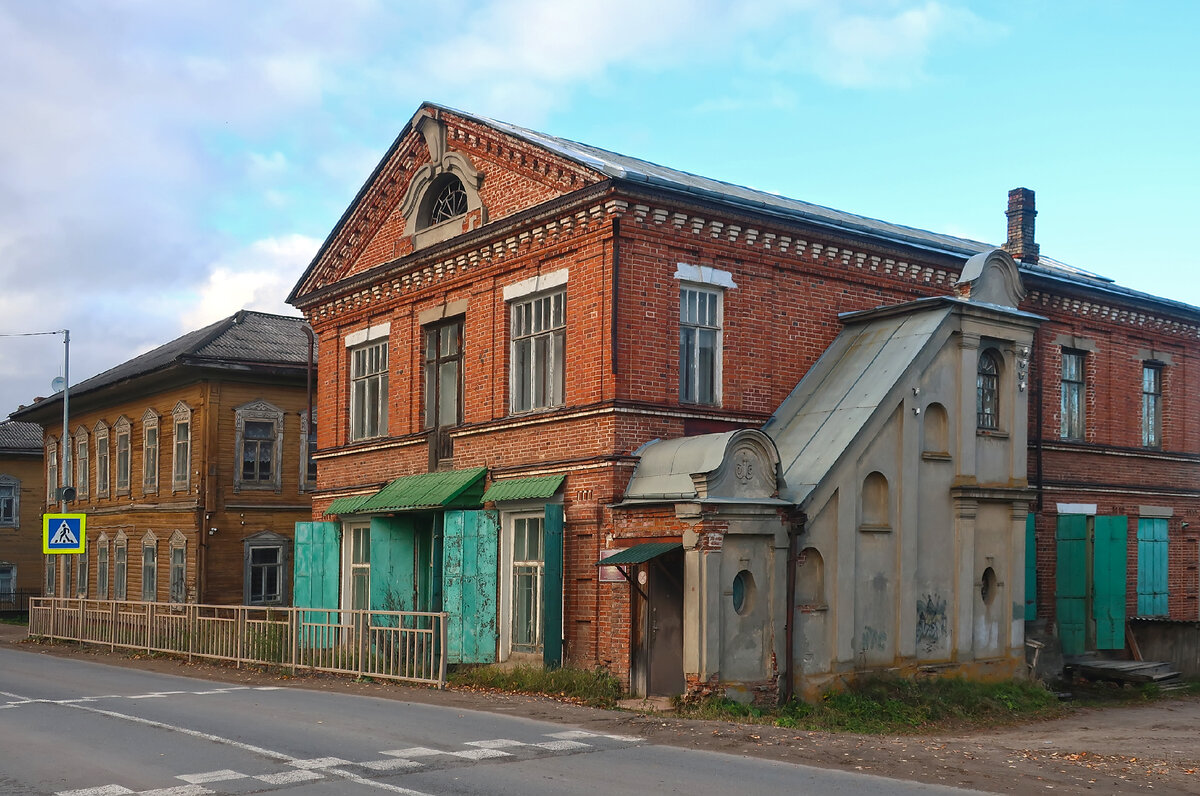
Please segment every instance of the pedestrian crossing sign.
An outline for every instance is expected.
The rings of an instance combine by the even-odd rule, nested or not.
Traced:
[[[72,514],[43,514],[43,553],[48,554],[77,554],[85,552],[85,535],[86,515],[78,513]]]

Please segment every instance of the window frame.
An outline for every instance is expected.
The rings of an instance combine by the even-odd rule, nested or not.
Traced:
[[[52,505],[56,502],[57,497],[59,468],[58,453],[58,443],[56,438],[51,438],[45,448],[46,464],[46,498],[47,504]]]
[[[113,595],[116,600],[125,602],[128,598],[128,538],[122,530],[117,536],[114,545],[113,575],[114,583]]]
[[[291,539],[268,530],[264,530],[251,536],[244,540],[243,591],[243,602],[247,605],[287,605],[291,602],[289,575],[291,567]],[[276,579],[276,588],[278,593],[274,599],[267,599],[265,587],[260,599],[254,592],[254,571],[257,566],[265,570],[269,567],[277,570]],[[263,550],[275,550],[277,554],[277,562],[269,564],[254,564],[254,552]]]
[[[342,607],[344,611],[370,610],[371,562],[371,537],[369,524],[354,523],[344,526],[342,537]],[[357,576],[365,579],[365,605],[356,607],[355,585]],[[364,557],[356,554],[365,551],[365,560],[355,560]]]
[[[435,469],[440,462],[449,461],[453,458],[452,439],[443,430],[458,427],[463,422],[463,369],[465,342],[465,325],[463,316],[422,325],[422,386],[421,421],[423,430],[431,432],[429,443],[430,468]],[[452,372],[454,380],[452,416],[447,423],[442,416],[446,398],[443,381],[447,372]],[[453,343],[454,353],[447,353],[451,347],[447,342],[447,333]]]
[[[267,491],[282,492],[282,462],[284,427],[284,411],[266,401],[257,400],[235,408],[235,446],[234,491]],[[244,471],[247,451],[247,423],[258,423],[271,424],[274,436],[268,440],[255,441],[255,446],[260,455],[263,450],[269,450],[270,460],[270,471],[267,478],[246,479]],[[260,442],[268,442],[270,446],[265,448]]]
[[[1072,441],[1082,441],[1086,440],[1087,364],[1087,351],[1068,348],[1062,348],[1061,353],[1060,378],[1060,438]],[[1067,363],[1073,363],[1070,368]]]
[[[303,492],[311,491],[317,488],[317,466],[315,456],[317,449],[317,426],[316,413],[314,408],[312,424],[309,420],[309,414],[307,410],[300,413],[300,444],[299,489]]]
[[[102,421],[98,421],[93,431],[96,462],[96,497],[101,498],[106,498],[110,495],[111,487],[111,458],[109,444],[110,440],[109,427]]]
[[[132,423],[127,417],[121,416],[114,425],[116,450],[116,496],[128,496],[131,492],[131,443]]]
[[[185,402],[181,401],[176,404],[172,412],[173,427],[172,458],[172,492],[187,492],[190,487],[192,411]],[[181,436],[181,428],[185,431]]]
[[[20,503],[21,481],[14,476],[4,473],[0,473],[0,528],[18,528],[20,524]],[[6,490],[11,492],[5,496]],[[6,505],[8,509],[6,513],[5,509]]]
[[[44,577],[44,592],[45,596],[52,597],[56,595],[57,577],[57,554],[45,554]]]
[[[74,483],[78,499],[90,497],[90,484],[89,471],[90,463],[89,434],[85,427],[79,426],[74,435],[75,456],[74,461],[75,476]]]
[[[679,358],[677,363],[679,370],[678,399],[681,404],[712,406],[722,406],[723,360],[723,335],[724,289],[710,285],[681,280],[679,287]],[[702,343],[705,333],[710,333],[713,339],[708,385],[702,385]],[[692,303],[688,294],[696,296],[695,306],[697,313],[689,313]],[[704,319],[700,317],[701,303],[709,304]],[[685,344],[685,338],[690,331],[693,339]],[[707,386],[707,394],[702,394],[701,386]]]
[[[1000,430],[1000,394],[1002,354],[990,347],[979,350],[976,372],[977,372],[977,408],[976,429],[981,432],[995,432]],[[985,370],[985,362],[991,362],[990,371]]]
[[[1162,449],[1163,368],[1162,363],[1155,361],[1143,361],[1142,366],[1142,392],[1141,437],[1143,447],[1154,449]],[[1153,390],[1147,390],[1147,376],[1154,374]]]
[[[349,440],[354,442],[386,436],[388,428],[389,382],[390,371],[389,356],[389,341],[385,335],[352,347],[347,351],[349,380],[348,415],[349,423]]]
[[[551,410],[565,405],[565,386],[567,307],[567,291],[565,285],[509,299],[509,413],[515,415]]]
[[[176,530],[171,536],[168,546],[169,557],[168,562],[169,575],[168,582],[168,602],[179,604],[187,602],[187,546],[186,539],[180,531]],[[177,562],[177,553],[179,558]]]
[[[157,494],[159,482],[159,433],[160,419],[158,414],[152,409],[148,409],[142,416],[142,430],[143,436],[142,453],[143,479],[142,486],[143,494]]]
[[[107,534],[102,533],[96,542],[97,556],[97,598],[103,600],[108,599],[109,593],[110,563],[110,546]]]
[[[75,578],[75,594],[80,597],[86,598],[88,590],[88,581],[89,569],[87,557],[87,552],[74,554]]]
[[[4,561],[0,563],[0,602],[6,602],[10,603],[14,601],[16,593],[18,580],[17,578],[18,568],[18,564],[8,561]],[[8,584],[8,588],[3,588],[6,580]],[[7,571],[7,576],[1,574]]]
[[[158,565],[157,555],[158,541],[153,532],[147,532],[141,542],[141,602],[157,602],[157,587]]]

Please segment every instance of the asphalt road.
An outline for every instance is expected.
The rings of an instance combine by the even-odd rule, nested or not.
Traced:
[[[363,794],[380,791],[407,794],[576,794],[717,793],[862,794],[970,793],[964,791],[867,775],[649,744],[636,737],[595,733],[568,726],[503,715],[301,689],[247,686],[140,671],[10,649],[0,649],[0,793],[87,796],[281,793],[294,794]]]

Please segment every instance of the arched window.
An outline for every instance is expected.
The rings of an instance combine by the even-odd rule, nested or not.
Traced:
[[[949,455],[949,425],[947,412],[941,404],[936,402],[928,404],[924,414],[923,439],[923,452],[927,454],[942,455]]]
[[[862,527],[872,529],[886,529],[890,527],[889,514],[889,486],[887,478],[880,472],[876,471],[871,473],[864,479],[861,498],[862,502]]]
[[[823,557],[816,548],[809,547],[801,551],[797,560],[796,577],[796,601],[798,605],[818,607],[826,604],[825,594]]]
[[[433,226],[466,213],[468,208],[468,198],[461,180],[452,175],[448,175],[439,185],[435,184],[431,190],[431,202],[429,206],[429,214],[426,226]]]
[[[994,351],[989,350],[979,353],[977,379],[977,428],[987,430],[996,430],[998,426],[998,394],[999,372],[997,356]]]

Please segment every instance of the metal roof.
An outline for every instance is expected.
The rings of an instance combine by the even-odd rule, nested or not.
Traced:
[[[565,478],[564,474],[557,475],[517,478],[497,481],[492,484],[482,496],[481,501],[486,502],[543,499],[552,497],[557,491]]]
[[[5,421],[0,423],[0,451],[34,453],[41,453],[43,446],[43,430],[39,424],[17,421]]]
[[[359,495],[355,496],[343,497],[334,499],[324,513],[325,516],[336,515],[351,514],[356,512],[362,504],[373,495]]]
[[[399,477],[362,502],[356,509],[357,513],[378,513],[433,508],[479,506],[483,490],[483,483],[488,468],[481,467],[470,469],[433,472]]]
[[[673,550],[682,549],[683,545],[679,542],[652,542],[638,544],[602,559],[598,562],[597,566],[627,565],[643,563]]]
[[[189,365],[193,366],[248,365],[297,367],[307,365],[308,338],[304,331],[307,322],[302,318],[275,315],[242,309],[233,315],[189,333],[70,387],[70,395],[72,399],[100,389],[174,366]],[[61,401],[61,392],[12,414],[16,417]]]
[[[656,440],[646,444],[636,452],[639,459],[623,497],[625,501],[695,500],[698,495],[692,474],[711,472],[721,465],[730,440],[737,431],[730,431],[664,440]]]

